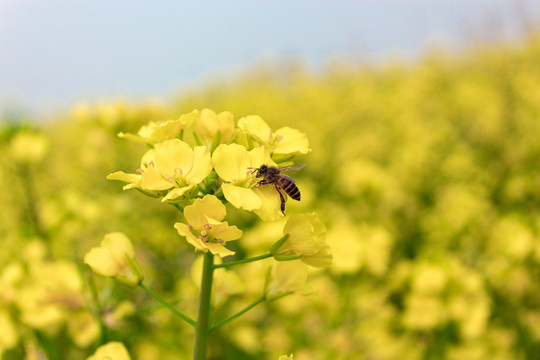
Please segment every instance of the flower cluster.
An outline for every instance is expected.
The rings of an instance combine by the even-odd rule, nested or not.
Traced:
[[[226,214],[224,203],[229,203],[235,207],[257,214],[264,221],[274,221],[283,217],[281,198],[286,199],[286,193],[270,183],[262,183],[255,170],[264,165],[276,167],[293,164],[294,156],[307,154],[311,151],[307,137],[304,133],[288,127],[284,127],[274,132],[260,116],[253,115],[239,119],[236,128],[233,115],[228,112],[217,113],[207,109],[182,115],[178,119],[161,122],[152,122],[142,127],[136,135],[120,133],[120,137],[146,144],[150,148],[142,157],[139,168],[133,174],[120,171],[109,174],[106,178],[125,182],[124,190],[136,189],[145,194],[182,207],[188,224],[176,223],[175,228],[197,250],[225,256],[235,254],[223,246],[228,241],[242,237],[242,231],[222,221]]]

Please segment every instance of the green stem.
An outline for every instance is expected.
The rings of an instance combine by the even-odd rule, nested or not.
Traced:
[[[218,328],[235,319],[242,315],[262,302],[266,300],[266,296],[264,294],[263,296],[254,302],[252,303],[242,310],[226,319],[220,321],[210,327],[210,332],[211,332]]]
[[[199,301],[199,311],[197,324],[196,328],[193,360],[206,360],[206,354],[208,338],[210,326],[211,295],[213,275],[213,255],[208,251],[204,256],[203,268],[201,284],[201,289]]]
[[[266,254],[254,257],[226,263],[221,264],[217,264],[212,267],[215,269],[220,268],[224,268],[236,265],[241,264],[247,263],[264,259],[274,256],[273,255],[269,253],[267,254]]]
[[[191,325],[195,327],[197,324],[194,320],[190,318],[186,315],[181,312],[167,302],[156,293],[152,290],[148,288],[145,284],[141,282],[139,286],[143,289],[150,295],[164,306]]]

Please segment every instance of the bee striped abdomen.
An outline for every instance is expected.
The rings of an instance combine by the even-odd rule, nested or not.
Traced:
[[[299,190],[297,186],[293,182],[286,179],[281,178],[278,180],[278,184],[281,189],[286,192],[288,196],[295,200],[300,201],[301,197],[300,191]]]

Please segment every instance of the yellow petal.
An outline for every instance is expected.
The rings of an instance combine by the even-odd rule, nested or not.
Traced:
[[[252,189],[244,188],[231,184],[223,184],[222,187],[223,193],[226,199],[234,206],[248,211],[252,211],[261,207],[263,203],[261,199]]]
[[[232,251],[220,244],[208,242],[209,243],[205,243],[206,247],[209,249],[212,254],[221,256],[222,257],[233,255],[236,253]]]
[[[153,166],[148,166],[144,171],[142,175],[141,188],[144,190],[157,191],[166,190],[174,187],[173,183],[163,178],[156,168]]]
[[[275,136],[277,138],[281,138],[275,146],[274,151],[275,154],[279,154],[300,155],[309,153],[312,150],[309,147],[309,142],[307,136],[303,133],[295,129],[288,127],[284,127],[276,131]]]
[[[246,117],[239,119],[238,123],[238,127],[249,134],[256,140],[262,143],[268,143],[272,136],[272,130],[268,125],[260,116],[256,115],[251,115]]]
[[[250,161],[247,149],[241,145],[235,144],[220,144],[215,150],[212,156],[213,166],[218,175],[224,180],[230,182],[234,182],[239,181],[247,177],[248,173],[249,173]]]
[[[133,247],[130,240],[124,233],[120,232],[113,232],[105,235],[101,243],[101,247],[108,249],[111,253],[114,258],[121,264],[127,264],[126,256],[131,258],[135,255]]]
[[[171,177],[178,173],[183,176],[193,167],[193,150],[188,144],[178,139],[172,139],[156,144],[154,149],[155,153],[155,165],[161,175],[166,178]]]
[[[194,235],[188,225],[181,223],[175,223],[174,227],[176,228],[178,233],[186,238],[186,241],[196,248],[196,249],[200,251],[207,252],[208,248],[206,247],[204,242]]]
[[[195,187],[195,185],[190,185],[190,186],[178,188],[175,188],[171,190],[167,193],[167,195],[162,198],[161,202],[165,202],[167,201],[176,199],[182,196],[187,193]]]
[[[319,248],[319,251],[314,254],[308,256],[304,256],[300,259],[305,263],[314,267],[323,267],[332,265],[333,257],[330,248],[327,244],[325,244]]]
[[[131,360],[131,359],[127,350],[123,344],[119,342],[110,342],[100,347],[99,347],[93,355],[87,358],[87,360]]]
[[[121,171],[117,171],[106,176],[108,177],[105,177],[109,180],[117,180],[125,182],[131,185],[135,185],[140,183],[142,179],[142,176],[138,174],[129,174]]]
[[[188,206],[184,209],[184,215],[188,223],[194,228],[199,230],[203,229],[203,225],[208,223],[207,217],[220,221],[226,216],[226,208],[216,196],[212,195],[206,195],[204,198],[195,200],[195,201],[192,205]]]
[[[271,160],[268,147],[263,146],[258,147],[253,149],[249,151],[248,155],[250,160],[250,167],[257,168],[264,164],[268,166],[276,166],[276,164]]]
[[[196,146],[193,151],[193,165],[189,172],[184,176],[188,183],[193,184],[198,184],[205,178],[209,175],[212,170],[212,163],[210,154],[208,150],[205,146]]]
[[[281,211],[281,202],[279,194],[275,187],[273,185],[261,186],[257,188],[252,189],[255,194],[262,200],[260,208],[253,210],[262,220],[267,221],[273,221],[278,220],[284,217],[283,213]],[[284,195],[285,199],[288,196]]]
[[[113,277],[120,273],[122,265],[117,262],[112,256],[109,250],[101,247],[97,247],[90,250],[84,257],[84,262],[90,266],[94,272],[100,275],[108,277]]]
[[[221,222],[223,223],[213,224],[209,233],[210,236],[216,239],[221,239],[225,241],[229,241],[238,239],[242,236],[243,232],[235,226],[229,226],[227,222]]]

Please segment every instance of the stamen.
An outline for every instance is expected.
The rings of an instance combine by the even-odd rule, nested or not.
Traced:
[[[211,225],[207,223],[202,226],[207,230],[210,230],[211,229]]]
[[[203,236],[206,236],[208,234],[206,230],[201,230],[200,234]]]
[[[137,170],[136,168],[136,173],[142,173],[140,174],[144,173],[144,170],[142,168],[138,168]]]
[[[188,228],[191,230],[193,230],[193,226],[190,224],[188,224]]]

